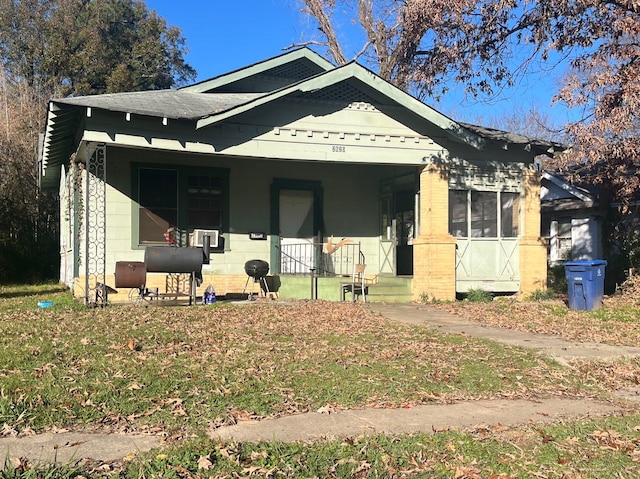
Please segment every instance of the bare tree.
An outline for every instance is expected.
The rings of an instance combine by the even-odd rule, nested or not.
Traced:
[[[348,0],[303,0],[304,11],[318,20],[329,56],[339,63],[347,61],[339,39],[345,25],[363,32],[364,41],[356,50],[356,55],[375,67],[381,76],[418,96],[444,94],[452,83],[464,84],[467,94],[480,99],[489,97],[535,69],[552,71],[561,62],[570,62],[571,71],[554,100],[580,113],[580,119],[565,127],[566,139],[574,146],[560,157],[557,165],[567,167],[583,181],[599,184],[608,199],[626,202],[635,199],[640,183],[638,152],[640,148],[640,81],[640,2],[636,0],[421,0],[357,0],[356,17],[350,22],[344,20],[351,14]]]
[[[355,27],[364,37],[362,45],[356,47],[354,58],[362,58],[374,67],[380,75],[402,89],[410,91],[420,97],[427,95],[436,96],[448,92],[449,82],[462,82],[471,95],[491,94],[497,88],[510,84],[518,71],[511,71],[506,65],[512,45],[508,33],[503,27],[507,25],[515,7],[514,2],[506,0],[485,1],[477,0],[358,0],[355,13],[349,9],[352,3],[347,0],[303,0],[303,11],[317,20],[324,42],[317,42],[324,45],[329,55],[338,65],[348,61],[342,46]],[[529,50],[535,51],[536,47],[529,44]],[[355,15],[349,22],[348,15]]]
[[[640,220],[626,212],[637,210],[640,199],[640,27],[640,0],[426,0],[357,0],[357,12],[351,23],[343,21],[351,2],[347,0],[301,0],[307,13],[318,20],[329,56],[339,63],[346,61],[339,35],[346,24],[363,32],[364,42],[353,51],[377,70],[381,76],[420,97],[444,95],[452,83],[462,85],[471,97],[480,99],[490,97],[534,71],[553,71],[560,65],[570,64],[569,72],[553,98],[556,104],[566,106],[577,120],[565,125],[560,139],[572,146],[554,159],[553,167],[561,170],[572,181],[598,186],[601,204],[619,204],[621,215],[609,230],[612,243],[623,248],[626,263],[640,267]],[[502,125],[510,129],[524,129],[535,134],[542,133],[529,122],[537,120],[535,114],[517,113],[517,123],[505,117]]]

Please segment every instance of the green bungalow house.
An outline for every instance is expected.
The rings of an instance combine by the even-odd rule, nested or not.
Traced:
[[[211,283],[219,296],[245,292],[257,281],[246,273],[247,261],[259,259],[269,263],[268,284],[283,298],[341,299],[340,282],[348,281],[356,264],[365,263],[370,301],[450,300],[472,288],[507,294],[546,288],[546,248],[540,237],[540,177],[533,166],[536,155],[553,154],[554,144],[453,121],[353,61],[337,68],[309,49],[302,48],[181,89],[110,94],[52,100],[49,104],[41,154],[41,187],[60,191],[60,279],[88,302],[103,300],[105,290],[121,293],[108,298],[115,301],[131,298],[131,288],[116,287],[118,266],[142,263],[149,248],[201,246],[208,235],[211,247],[210,263],[202,265],[198,296]],[[170,283],[182,281],[169,266],[164,273],[147,273],[142,284],[161,294],[176,291]]]

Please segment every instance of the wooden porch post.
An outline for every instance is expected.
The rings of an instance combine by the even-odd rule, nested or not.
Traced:
[[[454,300],[456,292],[455,283],[455,254],[456,240],[448,233],[449,195],[448,179],[449,175],[449,168],[444,165],[431,164],[424,167],[420,175],[420,235],[413,241],[414,257],[414,264],[412,288],[412,297],[414,301],[420,300],[423,295],[428,295],[428,299],[449,300]]]
[[[523,229],[519,246],[520,293],[527,296],[537,290],[546,290],[547,278],[547,251],[543,240],[540,236],[540,173],[534,170],[528,169],[524,171],[523,223]]]

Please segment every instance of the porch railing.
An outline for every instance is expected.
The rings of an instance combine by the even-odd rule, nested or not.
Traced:
[[[312,273],[316,276],[352,276],[354,264],[358,263],[363,255],[360,243],[346,243],[334,252],[330,254],[323,251],[324,243],[310,243],[281,244],[276,246],[280,259],[280,274],[301,275],[308,275]]]

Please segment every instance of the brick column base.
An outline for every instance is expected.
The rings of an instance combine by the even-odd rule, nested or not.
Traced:
[[[524,296],[529,295],[537,290],[546,290],[547,286],[547,251],[543,241],[539,238],[521,238],[519,245],[519,265],[521,282],[520,287],[520,293]]]
[[[417,301],[422,300],[426,294],[429,299],[446,300],[455,300],[456,296],[455,279],[455,251],[456,239],[449,235],[440,236],[422,236],[415,239],[413,243],[414,266],[412,288],[412,300]]]

